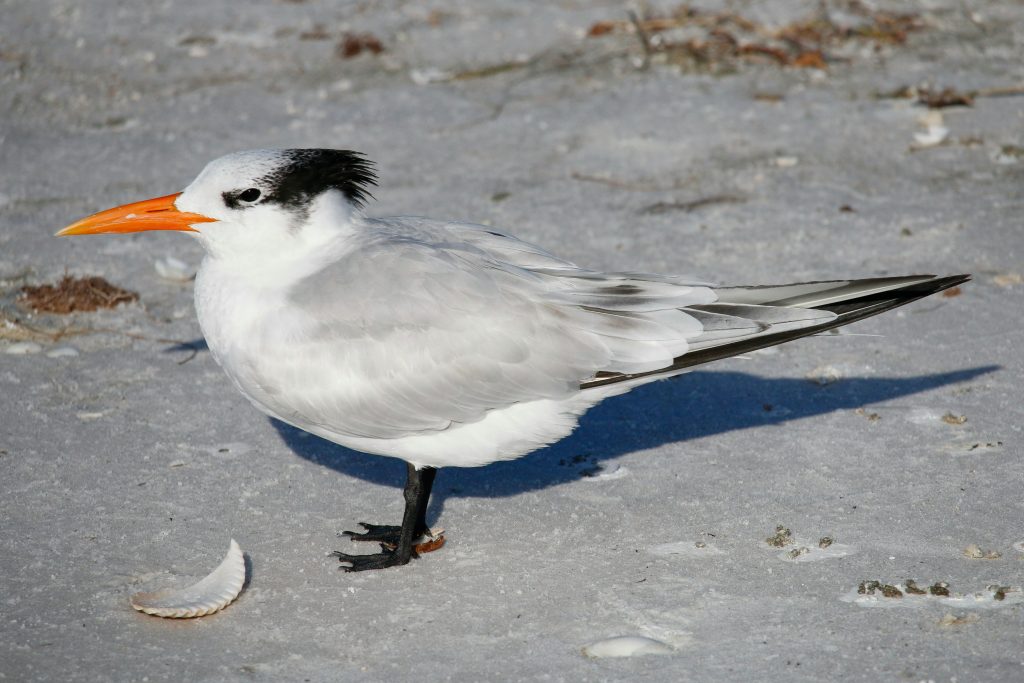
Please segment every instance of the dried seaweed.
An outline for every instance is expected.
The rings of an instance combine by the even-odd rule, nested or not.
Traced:
[[[138,294],[118,287],[101,277],[95,276],[77,278],[65,275],[57,285],[49,284],[22,287],[19,301],[21,305],[34,311],[61,314],[92,311],[113,308],[122,303],[128,303],[138,300]]]
[[[638,17],[632,12],[623,20],[603,20],[593,23],[586,32],[587,38],[600,38],[617,34],[637,34],[644,52],[643,67],[655,55],[663,55],[666,62],[687,68],[717,72],[736,70],[739,61],[759,61],[784,67],[826,69],[829,63],[841,59],[829,52],[855,41],[871,42],[878,46],[904,44],[910,33],[924,29],[926,25],[917,14],[880,11],[855,1],[847,4],[847,12],[858,17],[859,23],[844,26],[832,19],[825,5],[806,17],[774,29],[731,11],[713,12],[682,5],[666,15]]]
[[[350,59],[356,57],[364,52],[368,52],[375,55],[379,54],[385,50],[383,43],[375,35],[368,33],[345,33],[338,44],[336,50],[338,56],[343,59]]]
[[[948,87],[938,91],[933,91],[928,88],[922,88],[918,90],[917,99],[918,103],[923,104],[932,109],[936,109],[957,106],[973,106],[974,102],[974,95],[971,93],[958,91]]]

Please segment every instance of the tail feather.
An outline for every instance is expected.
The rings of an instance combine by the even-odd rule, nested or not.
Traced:
[[[670,366],[638,374],[602,373],[580,384],[583,389],[669,376],[694,366],[779,344],[839,327],[879,314],[970,280],[970,274],[939,277],[931,275],[806,283],[780,286],[723,288],[715,290],[720,299],[713,304],[692,307],[696,315],[727,315],[751,319],[763,330],[731,338],[713,340],[707,345],[694,348],[676,358]],[[771,320],[787,320],[795,324],[769,325]],[[794,309],[807,309],[808,315],[794,315]],[[812,311],[819,313],[824,320],[815,323]]]

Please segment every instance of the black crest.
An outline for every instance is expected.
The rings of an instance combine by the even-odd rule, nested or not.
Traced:
[[[375,186],[377,179],[373,163],[360,153],[348,150],[318,149],[289,149],[282,152],[285,162],[282,166],[264,179],[269,191],[265,200],[292,207],[305,206],[309,201],[328,189],[340,190],[349,201],[360,207],[372,196],[368,188]]]

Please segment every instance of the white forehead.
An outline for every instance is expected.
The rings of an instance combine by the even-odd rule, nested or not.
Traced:
[[[267,192],[264,180],[271,176],[288,162],[287,154],[281,150],[250,150],[227,155],[210,162],[174,203],[179,210],[197,213],[214,218],[226,218],[231,212],[226,213],[223,193],[255,187]]]
[[[288,160],[283,150],[250,150],[229,154],[210,162],[193,182],[190,188],[199,186],[223,190],[240,188],[248,182],[258,180],[269,176],[286,164]]]

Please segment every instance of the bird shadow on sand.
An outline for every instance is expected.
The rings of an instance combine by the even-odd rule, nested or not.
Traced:
[[[561,441],[516,460],[472,468],[446,468],[438,474],[427,520],[437,520],[448,497],[505,497],[573,481],[599,470],[603,462],[631,452],[757,426],[774,425],[811,416],[852,409],[967,381],[996,370],[999,366],[984,366],[944,373],[902,378],[848,378],[822,387],[802,378],[765,378],[734,371],[700,371],[639,387],[628,394],[605,401],[584,414],[576,431]],[[288,447],[302,457],[352,477],[401,489],[406,478],[404,461],[356,452],[309,434],[277,420],[270,419]]]

